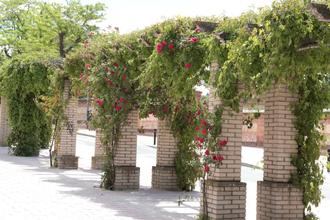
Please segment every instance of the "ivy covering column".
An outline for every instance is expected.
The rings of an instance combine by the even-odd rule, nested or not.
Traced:
[[[276,85],[267,93],[265,103],[265,117],[264,156],[264,181],[258,181],[257,212],[257,220],[303,219],[304,207],[303,202],[303,194],[301,190],[293,186],[290,180],[292,174],[297,169],[291,164],[292,156],[297,154],[297,144],[295,140],[297,132],[294,126],[294,116],[291,110],[292,103],[296,101],[297,97],[288,90],[287,86],[281,85]]]
[[[8,109],[7,102],[5,98],[6,97],[1,97],[0,112],[0,145],[2,146],[6,146],[7,144],[7,139],[9,135],[10,131],[10,129],[8,119]]]
[[[95,147],[95,153],[93,157],[92,158],[92,169],[102,169],[103,166],[105,161],[105,150],[101,142],[101,133],[100,129],[98,129],[96,130]]]
[[[158,120],[158,128],[157,141],[158,139],[157,148],[157,160],[156,165],[152,169],[152,187],[157,189],[174,190],[178,190],[176,170],[175,167],[175,160],[176,154],[178,150],[177,147],[177,143],[166,120]]]
[[[224,159],[221,166],[217,167],[218,168],[211,167],[210,175],[206,181],[206,190],[208,213],[209,219],[233,219],[237,220],[241,219],[245,219],[246,195],[246,183],[240,182],[241,168],[241,157],[242,135],[242,122],[243,116],[241,107],[239,113],[236,113],[232,110],[226,107],[222,114],[222,128],[221,139],[227,139],[228,143],[224,146],[222,151]],[[209,108],[211,112],[215,111],[216,106],[221,104],[220,99],[216,97],[214,89],[212,87],[211,90],[209,100]],[[214,62],[211,66],[211,70],[214,74],[218,69],[218,64]]]
[[[64,82],[63,100],[64,98],[66,105],[64,112],[65,121],[64,119],[62,123],[60,135],[57,145],[57,156],[56,158],[57,162],[57,166],[61,169],[78,169],[78,157],[75,156],[76,150],[76,142],[77,122],[76,118],[77,116],[78,102],[77,98],[71,96],[70,92],[71,88],[71,82],[67,78]]]

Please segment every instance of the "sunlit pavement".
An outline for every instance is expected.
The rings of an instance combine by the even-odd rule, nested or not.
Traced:
[[[89,136],[77,135],[77,156],[79,156],[79,170],[62,170],[49,168],[48,152],[44,149],[39,157],[29,158],[15,157],[7,155],[7,148],[0,147],[0,220],[15,219],[23,220],[50,219],[68,219],[72,220],[95,219],[141,219],[145,220],[164,219],[195,219],[199,209],[199,192],[184,193],[178,192],[159,191],[150,189],[151,183],[151,168],[156,162],[156,149],[153,145],[153,138],[140,136],[138,140],[138,147],[137,166],[141,168],[140,190],[132,192],[120,192],[106,191],[99,188],[101,171],[90,170],[91,157],[94,153],[95,138]],[[247,182],[247,220],[254,220],[256,213],[256,181],[262,179],[262,170],[242,167],[242,181]],[[320,206],[316,211],[321,220],[328,220],[330,203],[330,176],[326,173],[326,181],[323,187],[324,198]],[[260,149],[243,149],[243,159],[255,165],[260,165]],[[179,197],[187,199],[179,208],[177,201]]]

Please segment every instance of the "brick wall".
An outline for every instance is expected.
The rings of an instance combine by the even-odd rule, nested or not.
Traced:
[[[271,219],[275,220],[290,219],[302,219],[304,208],[302,202],[302,191],[290,184],[289,182],[292,172],[295,172],[295,167],[291,163],[291,156],[297,153],[297,145],[295,141],[296,131],[293,124],[294,116],[291,112],[291,104],[297,100],[297,97],[290,92],[286,86],[282,85],[275,85],[267,94],[265,100],[265,114],[264,119],[265,123],[264,152],[264,181],[259,181],[258,184],[257,207],[257,220],[266,220]]]
[[[177,143],[166,120],[158,120],[157,147],[157,155],[156,166],[152,168],[152,187],[158,189],[177,190],[177,179],[175,169],[175,158],[177,151]]]
[[[121,137],[120,137],[117,150],[115,154],[116,178],[114,189],[116,190],[139,189],[139,169],[136,165],[137,143],[137,132],[138,114],[138,110],[132,110],[128,115],[128,117],[121,130]]]
[[[57,163],[59,168],[64,169],[76,169],[78,166],[78,159],[75,155],[76,149],[76,143],[77,121],[77,108],[78,102],[77,98],[70,95],[71,86],[71,82],[69,80],[65,80],[64,88],[64,92],[63,96],[64,100],[67,100],[67,105],[65,109],[64,113],[67,118],[67,120],[62,123],[61,128],[60,139],[56,145],[58,146],[56,150],[57,150]]]
[[[291,173],[295,171],[295,167],[291,163],[291,155],[296,154],[297,152],[297,145],[295,140],[296,132],[293,122],[294,117],[291,111],[291,103],[298,99],[293,95],[292,95],[286,86],[278,85],[267,93],[265,103],[265,119],[264,155],[264,180],[282,182],[288,182],[291,176]]]
[[[244,146],[259,147],[263,147],[264,135],[264,116],[262,113],[259,118],[253,120],[253,124],[252,128],[249,128],[245,125],[242,126],[242,141]],[[248,114],[244,114],[243,118],[244,117],[247,117]]]
[[[258,181],[257,214],[257,220],[276,220],[291,219],[302,220],[304,207],[302,203],[302,194],[300,190],[287,183],[270,182],[266,181]]]
[[[103,165],[104,165],[105,157],[105,150],[101,142],[101,133],[100,129],[98,129],[96,130],[95,145],[95,152],[93,157],[92,158],[92,169],[102,169]]]
[[[240,106],[240,113],[234,113],[231,109],[225,108],[222,117],[222,130],[221,139],[228,139],[228,144],[223,148],[224,161],[220,168],[211,167],[211,174],[206,182],[206,193],[208,205],[208,211],[210,219],[230,219],[241,220],[245,219],[246,187],[245,183],[240,182],[241,166],[242,127],[243,114],[242,111],[242,106]],[[215,90],[211,87],[209,98],[209,110],[213,112],[217,105],[221,105],[221,100],[215,95]],[[214,63],[211,66],[211,72],[215,74],[218,69],[218,64]]]
[[[7,139],[10,133],[9,119],[8,114],[8,109],[7,102],[5,97],[1,97],[0,110],[0,146],[7,146]]]

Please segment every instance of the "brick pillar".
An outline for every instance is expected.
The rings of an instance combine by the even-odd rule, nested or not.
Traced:
[[[175,166],[175,158],[177,151],[177,143],[166,120],[159,120],[158,122],[157,143],[158,141],[157,148],[157,157],[156,166],[152,167],[152,187],[157,189],[172,190],[178,190],[176,173]]]
[[[223,113],[222,118],[222,131],[221,138],[228,138],[228,144],[224,148],[222,152],[224,156],[223,164],[218,168],[211,167],[211,172],[206,182],[206,193],[208,205],[208,212],[210,219],[219,219],[226,220],[230,219],[241,220],[245,219],[246,195],[246,183],[240,182],[241,168],[241,157],[242,135],[242,124],[243,114],[241,105],[239,113],[235,113],[230,109],[226,108]],[[221,101],[215,96],[215,90],[211,88],[209,99],[209,110],[213,112],[217,105],[221,105]],[[218,67],[216,63],[211,64],[211,70],[213,73],[217,71]]]
[[[96,131],[95,148],[95,153],[93,157],[92,158],[92,169],[102,169],[103,165],[104,165],[105,157],[105,150],[103,146],[102,147],[101,138],[101,133],[100,129],[97,129]]]
[[[1,97],[0,110],[0,146],[7,146],[7,139],[9,135],[10,131],[9,120],[8,113],[8,109],[7,102],[5,97]]]
[[[121,130],[121,136],[119,140],[118,147],[115,154],[115,179],[114,190],[124,190],[139,189],[139,177],[140,171],[139,167],[136,167],[137,141],[138,115],[138,110],[132,110],[128,115],[127,119]]]
[[[266,94],[265,107],[265,114],[264,118],[265,126],[264,130],[265,134],[264,139],[264,181],[258,181],[257,204],[257,220],[278,220],[303,219],[304,207],[302,201],[302,191],[292,185],[289,181],[292,172],[295,172],[295,167],[291,163],[291,156],[297,153],[297,145],[295,139],[296,131],[293,122],[294,117],[291,111],[291,103],[297,100],[296,96],[291,93],[285,85],[276,85]]]
[[[71,87],[71,83],[69,80],[65,80],[64,85],[64,92],[63,97],[67,102],[67,104],[64,113],[67,119],[62,123],[61,128],[60,137],[57,150],[57,160],[58,168],[63,169],[78,169],[78,157],[75,156],[76,146],[77,119],[76,121],[78,105],[78,101],[76,97],[71,97],[70,93]]]

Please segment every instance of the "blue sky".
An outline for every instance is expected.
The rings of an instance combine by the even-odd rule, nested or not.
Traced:
[[[121,33],[126,33],[137,29],[141,29],[152,24],[159,22],[167,18],[178,16],[218,16],[222,15],[231,16],[238,16],[243,12],[252,9],[256,9],[264,6],[271,5],[272,0],[165,0],[167,1],[161,0],[81,0],[82,3],[89,4],[100,2],[107,4],[107,9],[105,19],[100,25],[104,28],[110,25],[114,27],[119,27]],[[47,1],[64,2],[64,0],[49,0]]]

